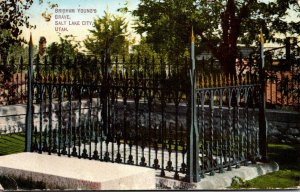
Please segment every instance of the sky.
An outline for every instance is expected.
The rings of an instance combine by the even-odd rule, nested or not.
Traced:
[[[47,41],[47,45],[59,40],[59,33],[61,36],[70,35],[74,35],[79,42],[86,38],[89,33],[89,29],[93,29],[92,24],[95,18],[100,17],[104,15],[104,10],[114,14],[123,15],[116,10],[124,5],[127,2],[129,9],[132,10],[136,8],[138,4],[139,0],[51,0],[51,3],[58,4],[58,8],[50,9],[48,4],[48,0],[44,0],[44,3],[40,5],[38,0],[34,2],[27,14],[30,18],[29,21],[32,25],[36,25],[36,29],[28,29],[24,27],[22,36],[29,41],[30,33],[32,33],[33,41],[34,44],[37,45],[40,37],[42,36],[46,37]],[[76,13],[57,13],[63,9],[73,9]],[[42,15],[45,12],[51,15],[51,19],[48,23]],[[87,9],[92,10],[92,13],[84,13],[78,12],[78,9]],[[134,19],[128,15],[124,15],[130,22]],[[68,18],[60,18],[62,17],[66,17],[68,14]]]

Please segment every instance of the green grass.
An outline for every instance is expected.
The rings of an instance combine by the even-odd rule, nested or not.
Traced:
[[[231,188],[237,189],[244,188],[268,189],[295,188],[300,185],[300,145],[292,145],[294,146],[283,144],[269,144],[269,159],[273,160],[279,164],[279,171],[260,176],[251,180],[247,181],[232,182]]]
[[[285,144],[269,144],[269,159],[273,160],[279,164],[280,169],[279,171],[267,174],[248,181],[240,181],[232,184],[231,188],[235,189],[248,188],[264,189],[285,188],[294,188],[300,185],[300,145],[293,145],[293,146]],[[23,132],[22,134],[0,135],[0,156],[5,155],[22,152],[24,151],[25,136]]]
[[[20,133],[18,134],[14,134],[0,135],[0,156],[5,155],[22,152],[24,151],[25,143],[25,135],[24,133]],[[46,188],[44,183],[42,182],[36,182],[32,181],[29,179],[18,178],[5,176],[4,175],[0,175],[0,182],[2,186],[5,190],[15,190],[20,189],[25,190],[40,189],[44,189]]]
[[[23,133],[19,133],[21,134],[15,134],[1,135],[0,138],[0,156],[5,155],[16,153],[23,152],[25,147],[25,134]]]
[[[277,172],[267,174],[263,176],[261,176],[249,181],[249,187],[247,188],[269,189],[272,188],[294,188],[299,185],[300,185],[300,171],[292,170],[288,170],[284,169],[286,170],[281,170]]]

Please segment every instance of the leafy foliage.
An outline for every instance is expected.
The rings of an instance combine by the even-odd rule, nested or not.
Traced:
[[[80,44],[75,40],[74,36],[70,35],[67,35],[63,37],[60,36],[60,41],[58,42],[53,42],[52,45],[51,43],[47,49],[47,53],[49,61],[50,62],[54,64],[57,64],[61,62],[61,64],[65,65],[69,62],[74,62],[75,58],[82,54],[82,53],[79,52]]]
[[[170,59],[179,56],[183,57],[184,51],[189,45],[190,30],[192,25],[190,17],[195,10],[195,8],[190,0],[186,1],[174,0],[176,1],[160,1],[142,0],[139,5],[138,9],[133,11],[133,15],[138,18],[136,29],[138,34],[147,34],[146,42],[152,44],[155,51],[161,53],[168,54]]]
[[[91,55],[100,56],[102,52],[108,52],[112,55],[124,55],[128,53],[129,42],[127,38],[128,35],[127,30],[127,23],[125,22],[125,18],[118,16],[110,14],[106,11],[105,14],[102,18],[95,19],[94,24],[94,29],[90,30],[90,34],[84,42],[85,45]]]
[[[25,11],[29,9],[33,2],[32,0],[8,0],[4,1],[1,1],[0,4],[1,9],[0,10],[0,27],[2,30],[6,30],[10,33],[12,38],[17,38],[22,32],[19,27],[24,26],[28,28],[32,28],[33,26],[29,24],[29,20],[28,22],[29,16],[25,15]]]
[[[192,25],[199,41],[198,44],[210,50],[215,57],[220,60],[223,69],[225,73],[235,73],[235,58],[237,58],[237,43],[251,44],[257,41],[257,36],[262,27],[266,40],[277,41],[281,40],[275,38],[275,34],[280,33],[285,34],[288,32],[291,34],[300,33],[299,22],[289,21],[287,18],[289,10],[294,10],[294,13],[299,16],[300,10],[296,0],[278,0],[270,2],[251,0],[246,1],[230,0],[217,0],[213,1],[205,0],[187,0],[183,1],[179,0],[141,0],[138,8],[132,12],[138,18],[136,30],[140,34],[147,33],[147,42],[154,44],[155,50],[168,52],[172,56],[182,55],[185,49],[189,44]]]
[[[17,58],[9,58],[11,54],[11,50],[16,48],[23,54],[24,53],[23,48],[24,50],[22,43],[26,43],[25,39],[19,36],[23,33],[21,28],[25,27],[31,29],[35,28],[35,26],[30,24],[29,20],[29,16],[27,13],[34,1],[32,0],[0,0],[0,30],[1,28],[0,35],[0,63],[0,74],[2,73],[6,80],[10,78],[12,72],[15,71],[16,66],[8,66],[8,60],[15,59]],[[57,4],[54,4],[49,1],[47,1],[49,8],[52,9],[58,6]],[[40,5],[44,3],[44,0],[39,0]],[[14,52],[13,55],[17,55]]]
[[[4,62],[0,66],[0,73],[4,74],[5,79],[9,79],[11,71],[7,65],[7,59],[10,47],[16,45],[20,45],[20,41],[23,39],[19,39],[19,36],[22,32],[19,27],[25,26],[28,28],[33,28],[33,26],[29,24],[28,17],[25,13],[29,8],[33,2],[32,0],[8,0],[4,1],[0,1],[0,30],[1,28],[0,35],[0,62]]]

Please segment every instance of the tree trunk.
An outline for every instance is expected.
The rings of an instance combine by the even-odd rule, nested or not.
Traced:
[[[220,64],[221,62],[222,71],[227,75],[235,75],[236,73],[235,62],[235,58],[236,54],[231,54],[225,53],[229,51],[225,49],[225,50],[222,51],[225,52],[224,55],[221,55],[220,59],[219,57]]]
[[[238,20],[235,14],[235,4],[234,0],[228,0],[225,12],[221,15],[221,24],[223,32],[222,37],[222,42],[218,56],[219,61],[220,60],[223,72],[227,75],[231,74],[232,75],[236,75],[235,60],[236,62],[237,54],[237,39],[239,34],[240,26],[240,20]]]

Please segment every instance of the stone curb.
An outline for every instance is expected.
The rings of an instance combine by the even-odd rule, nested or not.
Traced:
[[[233,168],[232,171],[225,171],[225,173],[217,173],[213,176],[206,175],[199,183],[189,183],[181,181],[170,179],[158,177],[156,179],[157,189],[178,189],[185,190],[189,189],[196,190],[202,190],[225,189],[230,186],[234,177],[239,177],[244,180],[250,180],[261,175],[264,175],[268,173],[278,171],[279,167],[275,161],[270,163],[260,163],[253,165],[246,166],[242,166],[238,169]]]

